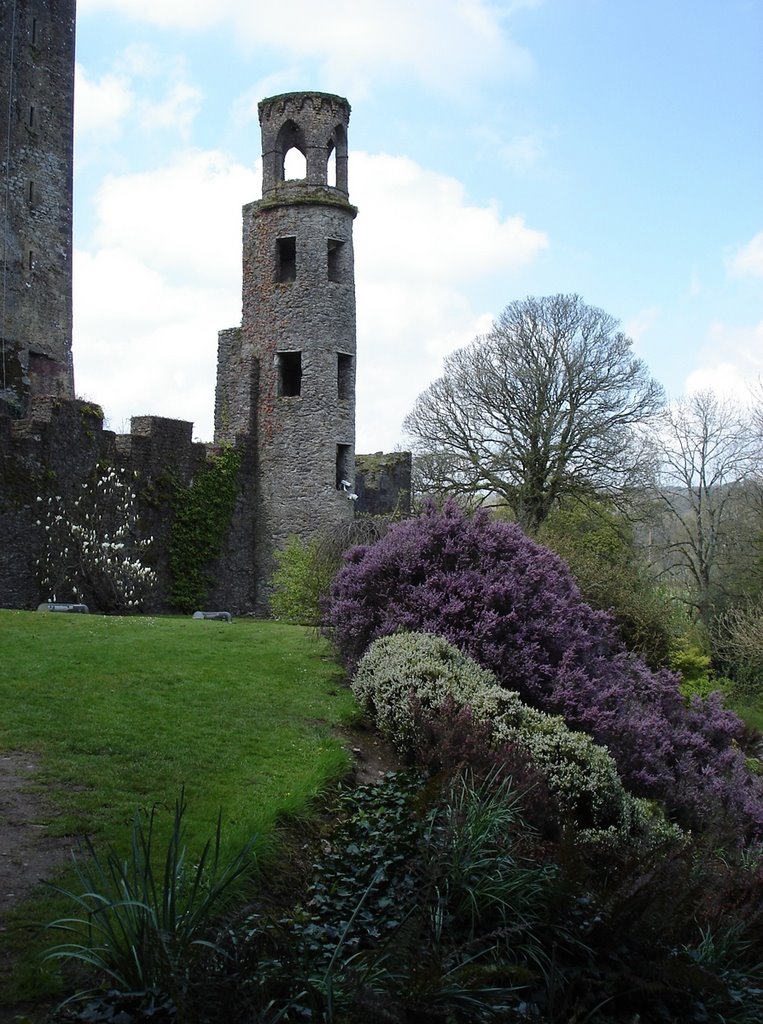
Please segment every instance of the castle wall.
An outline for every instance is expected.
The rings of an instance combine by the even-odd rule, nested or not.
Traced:
[[[154,537],[144,561],[158,576],[158,585],[144,604],[145,611],[168,611],[205,590],[205,605],[241,614],[266,611],[275,552],[294,534],[304,539],[352,520],[356,505],[366,512],[405,514],[410,487],[410,458],[367,457],[356,479],[355,434],[356,331],[352,226],[356,211],[348,199],[347,127],[351,109],[344,98],[322,93],[291,93],[264,100],[259,107],[263,147],[263,199],[243,208],[243,314],[241,327],[219,332],[214,446],[192,442],[192,423],[148,416],[133,418],[129,435],[104,430],[100,408],[74,399],[71,354],[71,253],[74,0],[0,0],[0,89],[8,102],[0,103],[4,192],[3,253],[6,293],[0,324],[0,607],[32,608],[53,596],[40,590],[37,563],[43,549],[46,500],[69,502],[109,467],[124,470],[137,497],[141,535]],[[294,147],[305,155],[305,178],[284,180],[285,156]],[[195,500],[204,505],[198,519],[187,519]],[[176,584],[184,572],[185,590]],[[330,181],[329,158],[336,168]]]
[[[316,529],[352,517],[351,502],[337,486],[337,445],[347,446],[341,478],[354,481],[355,362],[355,320],[354,285],[350,269],[341,282],[327,280],[327,239],[342,240],[350,268],[352,257],[351,218],[345,211],[323,206],[261,208],[255,204],[244,212],[251,224],[250,245],[244,271],[245,300],[242,333],[260,367],[257,428],[262,527],[268,538],[264,546],[281,547],[291,534],[307,535]],[[297,239],[296,278],[288,282],[273,282],[273,251],[276,238],[293,236]],[[301,377],[298,395],[285,394],[281,356],[298,353]],[[346,357],[345,376],[340,398],[339,381],[339,356]]]
[[[74,396],[72,356],[72,201],[74,48],[75,0],[0,0],[0,181],[3,193],[0,214],[4,287],[0,303],[0,397],[5,397],[20,412],[26,411],[32,398],[38,395]]]
[[[125,470],[137,496],[141,535],[154,537],[145,562],[158,574],[159,584],[146,603],[145,611],[165,611],[172,607],[170,599],[173,583],[169,565],[169,551],[177,497],[204,469],[215,448],[192,441],[192,423],[156,417],[134,417],[130,435],[118,435],[104,429],[101,410],[83,401],[50,399],[38,403],[35,418],[15,419],[0,413],[0,607],[33,608],[51,596],[39,589],[36,564],[44,544],[44,510],[48,497],[60,495],[71,501],[84,483],[108,466]],[[216,581],[208,600],[237,614],[251,613],[254,603],[252,516],[245,512],[251,506],[256,486],[252,457],[242,450],[236,511],[226,527],[222,549],[212,563],[204,567]]]
[[[410,515],[411,507],[411,480],[412,460],[410,452],[398,452],[388,453],[379,452],[372,454],[356,456],[355,490],[358,496],[356,512],[369,515],[387,515],[392,514],[402,517]]]

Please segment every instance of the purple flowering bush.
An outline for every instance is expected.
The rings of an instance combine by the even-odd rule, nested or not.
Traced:
[[[737,744],[744,723],[715,696],[685,704],[674,673],[651,670],[624,647],[609,616],[586,605],[564,561],[525,536],[517,525],[494,520],[484,512],[469,518],[452,502],[439,512],[431,505],[420,517],[400,523],[374,545],[352,548],[332,587],[330,618],[338,653],[351,673],[372,641],[400,631],[439,634],[495,674],[501,686],[518,692],[525,702],[546,712],[562,715],[570,728],[586,732],[610,751],[625,785],[636,795],[662,799],[681,823],[690,827],[725,824],[751,835],[763,835],[763,780],[751,773]]]

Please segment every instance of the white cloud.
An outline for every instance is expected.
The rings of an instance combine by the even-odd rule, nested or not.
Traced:
[[[708,333],[708,339],[698,360],[700,365],[687,376],[684,389],[688,393],[709,389],[721,395],[747,401],[752,386],[763,376],[763,320],[751,326],[734,327],[719,321],[712,324]]]
[[[733,276],[750,276],[763,278],[763,232],[759,232],[745,245],[739,248],[730,261],[729,269]]]
[[[197,436],[211,439],[216,357],[217,330],[240,324],[241,206],[259,196],[259,173],[237,164],[219,151],[186,152],[156,171],[108,178],[96,198],[97,223],[92,249],[78,253],[75,265],[75,372],[78,390],[104,405],[112,423],[118,427],[132,415],[149,413],[195,420]],[[406,158],[353,152],[351,194],[360,207],[355,233],[358,322],[358,450],[392,448],[401,438],[401,423],[418,395],[441,370],[442,357],[489,327],[493,312],[475,308],[465,292],[470,282],[493,275],[502,278],[533,261],[548,244],[545,234],[526,226],[520,217],[502,217],[496,207],[471,205],[460,182],[427,170]]]
[[[178,82],[173,84],[168,94],[159,102],[146,102],[142,107],[141,114],[143,125],[149,129],[173,128],[180,131],[182,135],[186,134],[199,109],[202,96],[201,91],[191,85],[182,82]]]
[[[114,11],[155,25],[198,31],[220,24],[229,24],[238,42],[248,47],[274,49],[292,59],[318,61],[324,79],[357,96],[364,92],[370,77],[397,78],[402,73],[446,92],[463,91],[470,82],[507,76],[523,79],[534,73],[531,55],[509,38],[502,23],[511,10],[487,0],[418,0],[414,5],[405,0],[362,0],[319,7],[309,0],[287,0],[280,4],[260,4],[245,0],[133,0],[79,0],[79,16],[99,11]]]
[[[228,305],[228,296],[219,290],[172,283],[127,250],[104,249],[94,253],[76,252],[74,267],[74,334],[75,376],[77,392],[103,405],[112,428],[122,430],[132,415],[153,414],[195,421],[204,439],[210,439],[216,352],[216,334]]]
[[[77,65],[75,84],[75,130],[77,142],[90,154],[100,146],[122,138],[128,125],[143,132],[142,142],[145,146],[147,132],[161,133],[165,138],[172,132],[186,142],[195,118],[201,107],[203,96],[199,88],[189,80],[187,65],[183,57],[164,54],[147,45],[128,46],[115,60],[111,69],[99,77],[91,77],[84,67]]]
[[[241,206],[260,195],[261,173],[232,162],[225,154],[215,151],[185,151],[172,163],[156,170],[130,175],[107,177],[95,199],[98,221],[94,236],[98,248],[119,248],[131,253],[146,265],[157,269],[174,280],[187,279],[218,284],[240,279],[241,255]]]
[[[185,152],[172,164],[151,172],[106,179],[96,198],[97,225],[91,250],[76,252],[74,270],[74,353],[77,390],[103,405],[111,423],[118,428],[132,415],[149,413],[195,421],[198,436],[211,440],[218,330],[240,324],[241,238],[241,206],[259,195],[260,174],[236,164],[218,152]]]
[[[637,347],[648,332],[653,328],[660,314],[660,308],[656,305],[639,310],[636,314],[623,324],[623,331],[628,337],[632,338]]]
[[[361,250],[359,268],[361,273],[411,281],[430,280],[451,284],[524,266],[549,245],[544,232],[527,227],[521,217],[502,217],[495,205],[477,206],[468,202],[463,184],[457,180],[423,168],[410,158],[354,152],[352,158],[350,193],[361,210],[357,228],[361,242],[367,237],[373,242]]]
[[[75,108],[76,131],[78,138],[96,135],[101,142],[117,138],[121,133],[124,121],[135,102],[135,97],[127,77],[114,73],[107,73],[96,79],[89,78],[84,68],[77,63],[75,70],[75,89],[77,101]]]
[[[516,137],[499,147],[498,154],[503,163],[513,171],[520,174],[526,174],[536,169],[544,156],[544,148],[542,140],[538,134],[530,134]]]
[[[355,226],[356,279],[358,312],[358,450],[391,448],[401,440],[401,425],[419,393],[442,371],[442,357],[488,329],[496,312],[476,309],[466,295],[475,279],[504,277],[533,261],[549,244],[545,233],[527,227],[520,217],[502,217],[496,207],[470,205],[461,182],[426,169],[408,158],[354,152],[352,158],[350,192],[360,211]]]
[[[123,51],[116,64],[122,74],[129,76],[139,96],[137,107],[138,126],[148,130],[161,130],[174,129],[185,138],[201,106],[203,97],[199,88],[190,81],[187,62],[184,56],[166,53],[146,44],[132,44]]]

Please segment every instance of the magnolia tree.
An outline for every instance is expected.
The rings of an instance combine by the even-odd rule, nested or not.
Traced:
[[[144,563],[154,538],[140,536],[136,494],[132,485],[132,476],[122,469],[107,468],[70,494],[37,499],[39,510],[38,526],[44,534],[41,554],[38,564],[38,576],[43,597],[55,601],[91,603],[103,612],[127,612],[140,610],[146,598],[157,583],[157,574]]]

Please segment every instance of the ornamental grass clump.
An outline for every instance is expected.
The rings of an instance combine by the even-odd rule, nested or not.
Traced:
[[[183,1019],[194,998],[194,981],[202,971],[204,962],[219,951],[214,941],[220,918],[238,891],[246,873],[253,869],[253,841],[246,843],[229,861],[222,857],[220,816],[214,837],[206,843],[195,863],[189,862],[184,839],[185,798],[182,790],[175,807],[171,831],[166,842],[157,836],[155,807],[145,822],[140,811],[134,816],[129,851],[125,858],[110,848],[103,854],[86,838],[83,855],[75,860],[77,887],[71,890],[51,886],[73,904],[73,915],[52,922],[49,927],[70,936],[70,941],[50,948],[45,959],[79,963],[94,971],[96,980],[110,989],[133,996],[144,1005],[161,1005]],[[74,998],[83,998],[98,990],[93,989]]]
[[[439,634],[495,674],[498,684],[535,708],[563,717],[570,729],[585,732],[611,753],[623,782],[635,795],[663,800],[679,821],[690,827],[720,826],[752,836],[763,835],[763,781],[748,772],[739,744],[744,728],[739,717],[724,708],[718,695],[693,699],[688,707],[679,689],[679,677],[666,670],[655,672],[626,650],[609,615],[587,606],[562,559],[527,538],[516,525],[495,520],[483,511],[469,519],[452,501],[440,512],[430,505],[420,517],[396,525],[376,544],[352,548],[334,582],[330,615],[337,651],[351,672],[373,640],[405,630]]]

